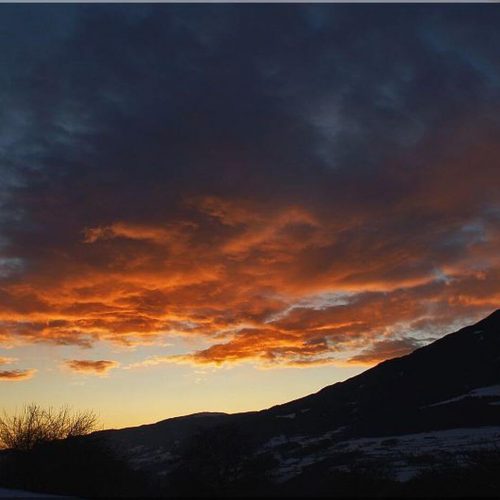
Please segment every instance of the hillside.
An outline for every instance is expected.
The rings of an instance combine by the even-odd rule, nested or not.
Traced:
[[[386,361],[346,381],[334,384],[306,397],[262,411],[237,414],[198,414],[166,420],[150,425],[103,432],[121,451],[126,453],[135,468],[166,473],[177,466],[184,446],[194,437],[231,431],[251,445],[253,455],[272,456],[275,461],[274,476],[278,481],[287,481],[321,464],[333,463],[335,467],[342,467],[355,458],[358,463],[382,463],[389,466],[393,476],[402,480],[410,478],[424,466],[415,468],[404,456],[414,461],[416,455],[451,455],[458,449],[462,451],[483,449],[500,443],[500,309],[481,321],[442,338],[405,356]]]

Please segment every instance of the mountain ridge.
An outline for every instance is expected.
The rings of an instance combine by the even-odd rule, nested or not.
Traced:
[[[170,417],[146,424],[141,424],[134,426],[129,426],[121,428],[115,428],[105,429],[105,431],[120,431],[140,428],[151,425],[156,425],[175,420],[203,416],[211,416],[251,414],[268,411],[284,407],[291,404],[319,394],[347,381],[354,379],[374,370],[382,365],[394,362],[394,361],[407,358],[420,351],[425,350],[430,346],[435,345],[445,340],[449,337],[482,325],[493,321],[498,322],[500,328],[500,308],[499,308],[473,325],[468,325],[459,329],[455,332],[445,335],[435,340],[430,343],[420,347],[407,354],[400,356],[384,360],[369,368],[361,373],[349,378],[324,387],[315,392],[284,403],[277,404],[260,410],[253,410],[242,412],[231,413],[212,411],[204,411]]]
[[[161,444],[168,450],[195,434],[222,425],[231,425],[251,434],[257,442],[264,443],[277,436],[318,436],[335,430],[339,439],[352,439],[367,436],[381,436],[435,431],[456,428],[496,425],[500,420],[500,406],[490,405],[493,398],[466,396],[473,389],[500,384],[500,308],[478,322],[462,328],[404,356],[387,360],[349,379],[327,386],[315,393],[263,410],[230,414],[205,412],[162,420],[156,423],[122,429],[100,431],[122,446],[156,446]],[[459,399],[448,404],[436,404],[454,398]]]

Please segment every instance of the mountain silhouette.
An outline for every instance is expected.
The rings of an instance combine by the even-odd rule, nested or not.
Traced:
[[[445,336],[405,356],[385,361],[352,378],[326,387],[318,392],[296,400],[260,411],[235,414],[203,413],[168,419],[154,424],[118,430],[101,431],[118,448],[129,455],[132,462],[138,467],[161,471],[178,461],[178,452],[191,438],[209,433],[224,433],[229,426],[252,443],[252,449],[273,453],[280,460],[283,477],[291,475],[289,463],[297,464],[296,471],[303,471],[303,464],[313,465],[339,454],[340,447],[353,450],[354,443],[365,443],[368,437],[381,449],[380,443],[424,443],[419,438],[425,439],[426,449],[432,453],[444,449],[458,439],[462,448],[500,438],[500,414],[500,309],[477,323]],[[400,454],[406,451],[396,446],[395,450]],[[361,453],[362,447],[356,445],[357,452]],[[429,448],[429,443],[434,443],[435,449]],[[414,439],[407,436],[421,436]]]

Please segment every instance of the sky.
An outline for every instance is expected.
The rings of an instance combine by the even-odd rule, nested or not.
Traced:
[[[105,428],[135,425],[199,411],[241,411],[259,409],[300,397],[358,373],[383,360],[403,354],[492,313],[500,303],[500,6],[492,4],[351,5],[347,4],[141,4],[1,4],[0,11],[0,402],[7,413],[29,402],[97,411]]]

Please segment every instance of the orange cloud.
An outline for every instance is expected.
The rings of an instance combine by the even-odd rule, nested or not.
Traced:
[[[162,342],[165,336],[176,335],[203,340],[209,347],[180,356],[155,356],[149,362],[186,362],[198,364],[250,361],[263,365],[304,366],[314,364],[357,362],[371,363],[401,351],[387,343],[407,332],[412,335],[442,328],[444,334],[454,322],[474,320],[498,307],[500,296],[500,265],[496,251],[499,235],[494,222],[477,226],[481,237],[470,239],[470,229],[460,220],[450,222],[446,228],[434,221],[428,223],[433,235],[406,228],[408,214],[403,211],[392,218],[376,221],[367,215],[349,217],[295,205],[261,206],[248,200],[214,198],[191,201],[177,223],[142,224],[121,222],[86,229],[84,241],[76,239],[73,247],[62,254],[48,253],[37,267],[27,269],[23,275],[0,283],[0,342],[43,342],[90,347],[98,340],[127,345]],[[70,369],[103,374],[114,366],[66,364]]]
[[[18,358],[7,357],[0,357],[0,365],[10,364],[18,360],[16,359]]]
[[[33,377],[36,372],[36,369],[26,369],[24,370],[18,369],[14,370],[0,370],[0,381],[20,381],[29,379]]]
[[[118,362],[110,360],[66,360],[64,363],[65,366],[73,371],[80,373],[102,375],[107,374],[110,370],[119,366]]]
[[[123,222],[117,222],[108,226],[101,226],[92,228],[88,228],[83,231],[84,235],[84,242],[89,244],[104,240],[111,240],[117,238],[150,242],[162,245],[173,244],[177,243],[179,238],[183,238],[186,233],[185,229],[193,226],[193,223],[183,223],[167,224],[163,227],[134,224]]]

